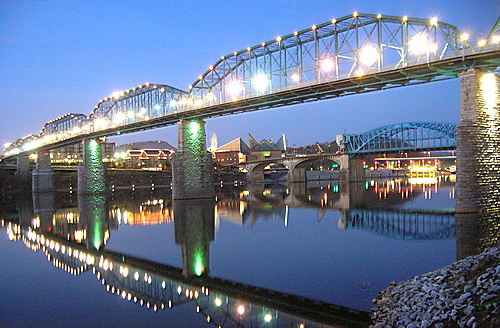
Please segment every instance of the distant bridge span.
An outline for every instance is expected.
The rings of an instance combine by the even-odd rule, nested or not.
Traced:
[[[288,170],[288,182],[306,182],[306,174],[304,170],[307,165],[318,160],[327,159],[338,164],[341,172],[350,171],[360,177],[359,181],[364,181],[361,173],[360,161],[353,160],[352,156],[359,155],[406,151],[422,151],[456,149],[456,124],[442,123],[409,122],[380,127],[358,135],[343,135],[337,136],[337,142],[341,148],[341,152],[334,154],[305,155],[263,159],[230,165],[243,168],[248,172],[250,181],[264,181],[264,170],[269,164],[277,163],[283,164]]]
[[[381,153],[399,151],[447,150],[456,148],[456,141],[457,125],[449,123],[437,123],[412,122],[408,123],[401,123],[381,127],[356,135],[342,135],[337,137],[338,142],[342,150],[351,155],[360,154]]]
[[[319,155],[309,155],[289,157],[279,157],[234,164],[229,165],[245,169],[248,173],[248,181],[264,181],[264,169],[270,164],[275,163],[279,163],[285,166],[288,170],[288,182],[306,182],[306,176],[305,169],[309,164],[322,159],[327,159],[338,164],[340,170],[344,171],[350,168],[352,170],[354,166],[359,166],[358,163],[351,163],[351,161],[346,154],[321,154]],[[357,167],[360,171],[363,168]]]

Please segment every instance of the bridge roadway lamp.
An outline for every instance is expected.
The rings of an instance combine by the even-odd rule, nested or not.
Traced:
[[[243,90],[243,85],[241,81],[237,79],[232,79],[227,85],[227,91],[231,97],[234,102]]]
[[[364,46],[360,52],[359,57],[360,62],[366,66],[370,66],[374,64],[378,61],[379,55],[379,54],[374,45],[369,44]]]
[[[416,55],[427,54],[438,51],[437,50],[437,44],[430,42],[429,38],[425,35],[420,33],[412,37],[409,41],[409,48],[410,52]]]
[[[265,91],[268,87],[270,82],[268,78],[265,74],[261,73],[259,73],[254,77],[252,81],[254,86],[255,86],[255,89],[259,92]]]
[[[334,70],[334,63],[332,59],[330,58],[326,58],[320,61],[320,68],[324,73],[328,73]],[[298,75],[297,76],[298,78]],[[293,77],[292,78],[293,80]]]

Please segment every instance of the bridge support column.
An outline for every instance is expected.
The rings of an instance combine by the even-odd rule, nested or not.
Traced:
[[[17,170],[15,173],[15,178],[16,182],[21,183],[25,183],[30,182],[29,157],[25,156],[18,156],[17,159]]]
[[[54,171],[51,165],[50,156],[49,152],[38,152],[37,157],[36,167],[32,173],[32,191],[36,193],[37,192],[50,192],[55,191],[55,184],[54,175],[55,177]]]
[[[500,78],[494,74],[472,69],[461,74],[461,99],[460,122],[457,128],[457,170],[456,199],[455,208],[458,213],[469,213],[495,210],[500,208],[500,196],[498,191],[500,187],[500,127]]]
[[[346,154],[339,156],[340,166],[339,183],[362,182],[366,182],[366,173],[363,167],[363,160],[359,159],[350,158],[350,156]]]
[[[107,168],[105,164],[102,160],[103,156],[102,143],[99,139],[85,139],[83,142],[83,162],[78,165],[78,194],[94,194],[103,193],[108,191],[107,184]]]
[[[173,199],[183,199],[214,198],[215,192],[213,178],[214,170],[211,155],[206,149],[205,121],[201,120],[183,120],[178,123],[178,149],[172,159],[172,166],[173,172],[172,177],[173,185],[173,189],[172,193]]]
[[[305,168],[301,167],[296,167],[294,168],[290,168],[288,174],[288,178],[287,176],[288,183],[300,183],[307,182],[307,178]]]

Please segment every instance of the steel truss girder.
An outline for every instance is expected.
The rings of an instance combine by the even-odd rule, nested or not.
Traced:
[[[100,130],[106,130],[110,127],[134,125],[134,123],[147,121],[150,118],[167,115],[175,110],[179,109],[179,102],[188,97],[188,92],[165,85],[155,84],[147,84],[124,92],[115,94],[114,96],[103,100],[98,104],[88,117],[82,114],[74,114],[70,113],[60,117],[47,123],[35,139],[45,139],[49,138],[53,144],[58,144],[58,140],[71,140],[73,135],[79,135],[82,133],[95,133]]]
[[[345,135],[344,138],[345,149],[348,154],[375,153],[408,150],[431,149],[451,149],[456,147],[456,124],[442,123],[434,123],[413,122],[409,123],[403,123],[390,125],[377,128],[361,134],[353,135]]]
[[[488,43],[492,40],[495,35],[500,29],[500,17],[499,17],[492,29],[488,35],[487,40],[486,38],[486,43]]]
[[[87,119],[86,115],[82,114],[69,113],[65,115],[48,122],[45,125],[39,134],[43,135],[51,133],[62,133],[72,129],[76,126],[78,126]]]
[[[81,140],[82,132],[89,137],[106,136],[100,132],[112,130],[119,126],[125,131],[130,128],[142,124],[150,119],[166,116],[178,110],[183,101],[188,101],[188,92],[164,84],[148,84],[116,94],[109,98],[102,99],[88,117],[82,114],[74,114],[70,113],[48,122],[37,136],[31,136],[28,140],[16,141],[12,146],[33,141],[43,144],[50,144],[54,146],[69,145],[68,141]]]
[[[304,84],[321,82],[321,79],[347,77],[363,74],[404,67],[423,61],[424,62],[442,58],[446,53],[451,52],[468,45],[459,40],[460,33],[456,27],[439,21],[403,17],[362,14],[354,14],[257,45],[223,57],[212,66],[191,85],[191,98],[198,98],[206,104],[219,104],[239,98],[269,93],[284,87],[294,88]],[[412,53],[411,45],[416,34],[426,38],[428,47],[432,45],[432,49],[425,49],[424,53]],[[368,46],[373,47],[372,53],[376,58],[368,65],[362,51]],[[231,85],[237,79],[240,84],[237,97],[230,95]],[[255,77],[259,74],[265,76],[267,81],[254,82]],[[324,67],[328,59],[328,70]]]
[[[142,108],[148,109],[148,113],[154,114],[149,106],[157,105],[162,105],[162,111],[165,113],[176,108],[175,104],[169,103],[173,100],[177,102],[180,98],[188,96],[188,92],[167,85],[157,84],[148,84],[119,93],[117,93],[111,97],[101,100],[88,117],[91,118],[108,117],[124,108],[138,112]]]

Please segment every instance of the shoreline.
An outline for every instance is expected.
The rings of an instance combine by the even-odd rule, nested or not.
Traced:
[[[379,293],[377,298],[373,300],[375,306],[372,310],[373,328],[392,327],[434,327],[438,328],[453,327],[500,327],[500,246],[487,249],[480,254],[463,259],[438,270],[420,275],[399,283],[394,282],[387,288]]]

